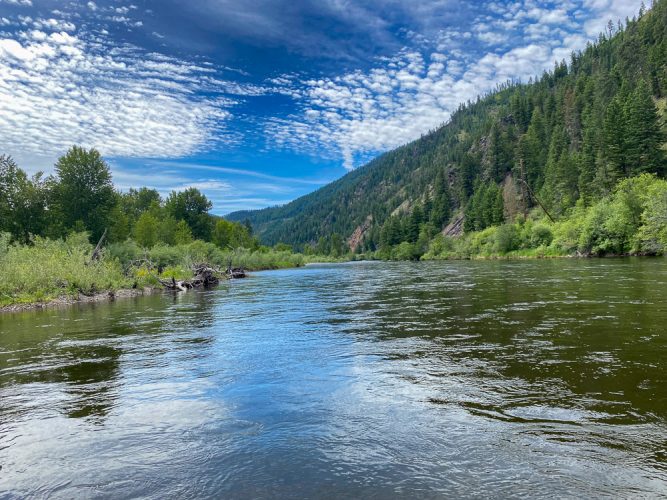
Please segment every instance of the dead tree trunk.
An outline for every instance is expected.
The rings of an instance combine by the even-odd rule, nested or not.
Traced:
[[[107,234],[107,230],[106,227],[96,246],[91,256],[89,263],[91,263],[96,260],[99,260],[103,243],[105,238]]]

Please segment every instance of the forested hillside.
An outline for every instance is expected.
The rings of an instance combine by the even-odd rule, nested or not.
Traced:
[[[264,243],[271,244],[281,241],[299,246],[312,245],[323,251],[347,244],[357,251],[370,251],[424,238],[431,239],[448,226],[455,234],[461,227],[469,233],[524,217],[537,206],[555,220],[566,216],[575,207],[589,206],[611,194],[621,179],[645,173],[665,176],[664,121],[667,86],[667,0],[660,0],[636,19],[613,24],[582,52],[573,53],[569,61],[562,61],[535,81],[525,83],[503,82],[495,92],[461,106],[446,125],[413,142],[385,154],[319,190],[283,206],[230,214],[229,220],[249,220]]]

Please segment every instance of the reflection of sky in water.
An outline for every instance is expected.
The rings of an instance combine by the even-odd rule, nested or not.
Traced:
[[[655,494],[667,491],[665,446],[667,409],[664,326],[667,316],[659,301],[667,289],[667,262],[658,260],[398,264],[364,263],[261,273],[205,293],[157,296],[86,307],[0,317],[0,494],[72,496],[297,496],[348,496],[517,495]]]

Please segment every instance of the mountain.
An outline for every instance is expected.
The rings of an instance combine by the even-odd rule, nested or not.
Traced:
[[[646,172],[665,176],[664,124],[667,90],[667,0],[658,0],[650,10],[623,24],[612,25],[583,51],[571,54],[570,62],[562,61],[535,81],[526,84],[505,82],[490,94],[460,106],[447,124],[408,144],[387,153],[321,189],[285,205],[258,210],[230,213],[227,218],[234,221],[248,221],[265,244],[284,242],[301,248],[308,243],[329,251],[332,246],[349,246],[354,250],[373,250],[380,246],[415,240],[426,225],[433,235],[439,231],[477,230],[504,222],[540,204],[551,217],[558,218],[576,204],[589,204],[612,191],[618,180]]]

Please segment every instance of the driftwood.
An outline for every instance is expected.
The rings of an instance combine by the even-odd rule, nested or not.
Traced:
[[[246,271],[241,267],[232,267],[231,261],[225,271],[212,267],[207,264],[198,264],[192,267],[193,274],[193,278],[186,280],[177,280],[173,277],[169,280],[165,280],[157,278],[161,285],[169,290],[178,291],[186,291],[190,289],[217,286],[221,278],[232,279],[246,278]]]
[[[230,258],[226,272],[227,277],[230,279],[234,279],[245,278],[246,274],[244,268],[240,267],[235,267],[237,268],[232,267],[232,262]]]
[[[226,272],[227,277],[231,279],[237,279],[244,278],[247,276],[244,269],[242,268],[235,268],[229,267]]]
[[[205,264],[200,264],[193,266],[193,278],[186,280],[176,280],[172,277],[169,281],[157,278],[160,283],[167,289],[177,291],[185,291],[195,288],[209,287],[218,285],[221,278],[234,279],[244,278],[246,275],[244,268],[236,268],[232,267],[231,262],[226,271],[222,271]]]
[[[107,234],[107,230],[106,227],[94,250],[92,254],[89,262],[91,263],[96,260],[99,260],[102,247],[105,238]]]

